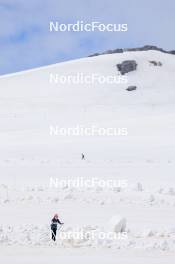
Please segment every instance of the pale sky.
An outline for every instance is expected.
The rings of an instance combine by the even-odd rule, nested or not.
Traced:
[[[101,52],[109,49],[138,47],[148,44],[155,45],[168,50],[175,50],[175,36],[174,32],[175,18],[175,0],[169,0],[164,1],[156,0],[64,0],[0,0],[0,75],[43,66],[60,62],[84,57],[96,52]],[[115,32],[64,32],[49,33],[49,22],[54,20],[63,23],[75,23],[79,20],[86,22],[98,21],[104,23],[128,24],[128,31],[119,33]]]

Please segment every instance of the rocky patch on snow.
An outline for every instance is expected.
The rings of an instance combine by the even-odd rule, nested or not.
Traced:
[[[119,53],[128,52],[143,51],[155,50],[158,51],[169,54],[173,54],[173,55],[175,54],[175,50],[167,51],[163,49],[156,46],[150,45],[145,45],[145,46],[137,48],[130,48],[122,49],[120,48],[112,50],[108,50],[101,53],[96,53],[89,55],[89,57],[100,56],[98,55],[112,54]]]
[[[126,90],[129,91],[133,91],[137,89],[137,86],[128,86]]]
[[[121,74],[122,75],[126,75],[124,74],[128,73],[132,71],[135,71],[137,68],[137,64],[135,60],[126,60],[119,64],[117,64],[117,68]]]

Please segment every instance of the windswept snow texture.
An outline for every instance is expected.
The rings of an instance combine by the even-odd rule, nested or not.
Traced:
[[[90,263],[150,263],[173,263],[175,258],[175,128],[175,56],[157,51],[145,51],[106,55],[62,63],[51,66],[7,76],[0,77],[0,216],[0,262],[5,263],[49,263],[53,261],[64,263]],[[50,82],[50,75],[66,76],[79,74],[91,76],[95,74],[102,76],[120,76],[116,65],[126,60],[135,60],[138,66],[136,70],[124,75],[129,79],[127,83],[114,84],[93,82],[93,84],[73,83],[67,83],[63,84]],[[127,136],[74,136],[50,135],[50,126],[56,126],[64,128],[70,128],[78,126],[89,127],[94,126],[104,128],[127,128]],[[95,179],[104,182],[111,181],[126,184],[119,186],[80,186],[51,186],[50,178],[61,181],[81,179],[85,181]],[[50,221],[54,213],[58,213],[61,220],[65,223],[58,235],[57,243],[53,243],[50,238]],[[77,229],[84,234],[89,232],[88,236],[82,238],[72,237],[64,239],[58,236],[63,232],[72,234]],[[98,234],[109,234],[110,231],[119,235],[117,240],[107,236],[103,238]],[[129,92],[125,89],[129,86],[136,86],[137,90]],[[161,66],[153,66],[150,61],[161,62]],[[81,160],[81,153],[85,154],[85,160]],[[90,236],[95,232],[95,238]]]

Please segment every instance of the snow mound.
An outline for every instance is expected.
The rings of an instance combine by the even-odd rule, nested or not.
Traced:
[[[126,228],[126,219],[124,217],[117,215],[113,216],[110,220],[108,225],[109,225],[110,232],[111,231],[116,233],[125,232]]]

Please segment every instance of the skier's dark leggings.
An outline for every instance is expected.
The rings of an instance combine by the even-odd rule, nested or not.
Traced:
[[[51,230],[52,232],[52,240],[55,241],[56,241],[56,235],[57,229],[53,229]]]

